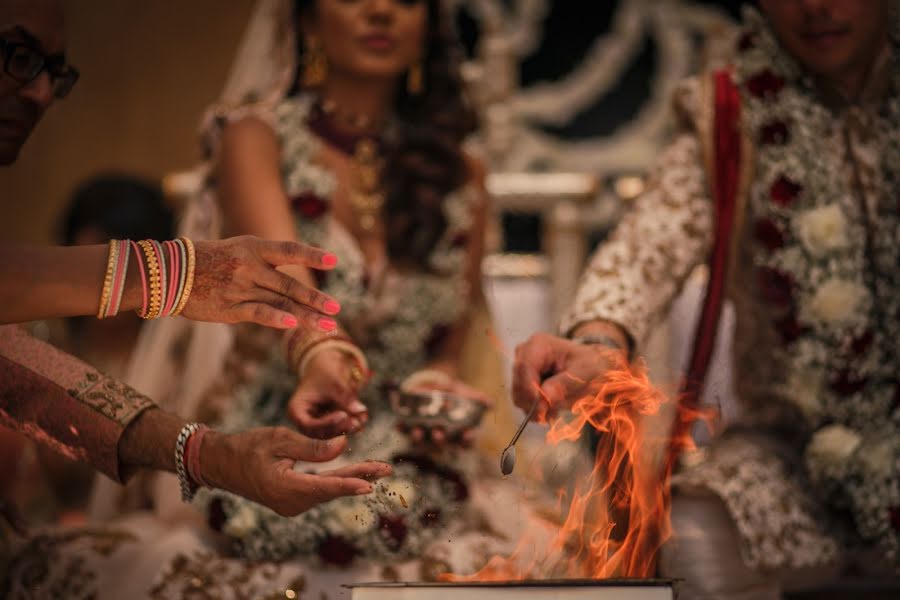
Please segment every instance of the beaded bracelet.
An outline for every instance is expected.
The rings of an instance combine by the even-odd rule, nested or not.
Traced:
[[[180,485],[182,500],[190,503],[199,485],[193,481],[189,475],[185,460],[185,451],[189,440],[201,426],[198,422],[185,424],[180,431],[176,440],[175,451],[175,461],[176,471]]]

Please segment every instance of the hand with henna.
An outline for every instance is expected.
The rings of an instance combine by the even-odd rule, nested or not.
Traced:
[[[196,242],[196,268],[193,289],[182,315],[193,320],[232,323],[246,321],[276,328],[290,328],[298,326],[329,331],[334,328],[335,323],[331,316],[339,313],[340,305],[335,299],[277,270],[278,266],[297,265],[322,270],[332,269],[336,263],[334,255],[302,243],[267,241],[249,235],[221,240]]]
[[[328,331],[337,325],[331,317],[340,311],[339,302],[283,272],[279,268],[297,266],[330,271],[338,261],[333,254],[300,243],[285,241],[267,241],[250,235],[220,240],[194,242],[196,258],[193,287],[182,315],[193,320],[228,323],[250,322],[281,329],[300,326]],[[96,315],[103,286],[108,257],[108,245],[52,247],[0,244],[0,323],[17,323],[49,318]],[[143,287],[135,256],[132,252],[119,311],[140,310],[143,304]]]

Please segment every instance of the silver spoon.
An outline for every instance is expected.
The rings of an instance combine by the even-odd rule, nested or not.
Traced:
[[[531,408],[519,426],[510,443],[502,452],[500,462],[500,467],[502,475],[508,475],[513,472],[516,462],[516,452],[515,445],[531,418],[539,403],[539,399],[534,401]]]

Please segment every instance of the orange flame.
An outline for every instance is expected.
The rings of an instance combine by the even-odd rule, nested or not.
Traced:
[[[648,427],[648,418],[658,414],[669,401],[669,396],[651,384],[644,363],[630,365],[620,353],[610,353],[607,358],[613,367],[586,387],[591,391],[572,406],[573,420],[554,420],[546,436],[547,443],[555,445],[564,440],[577,441],[588,426],[600,435],[591,475],[576,483],[574,489],[559,491],[560,508],[565,517],[561,526],[535,522],[509,557],[493,556],[478,573],[464,577],[447,574],[445,580],[468,581],[491,581],[548,578],[570,578],[649,577],[654,576],[657,552],[671,534],[669,515],[670,501],[669,484],[671,448],[683,449],[694,447],[688,428],[676,427],[680,439],[670,441],[667,436],[655,436]],[[711,417],[710,411],[702,411],[676,406],[680,423]],[[551,543],[538,543],[538,535],[549,530]],[[661,464],[658,451],[667,453]]]

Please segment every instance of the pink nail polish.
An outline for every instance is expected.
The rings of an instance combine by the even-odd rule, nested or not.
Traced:
[[[330,268],[336,266],[338,261],[336,255],[328,253],[330,254],[325,254],[322,258],[322,265]]]
[[[298,325],[298,321],[295,317],[291,316],[285,316],[283,319],[283,324],[288,327],[291,328],[295,327]]]
[[[331,314],[335,314],[339,313],[341,308],[339,303],[333,300],[329,300],[324,303],[324,308],[327,313]]]
[[[337,326],[336,322],[332,319],[328,318],[320,318],[318,321],[318,325],[321,330],[328,332],[333,331]]]

